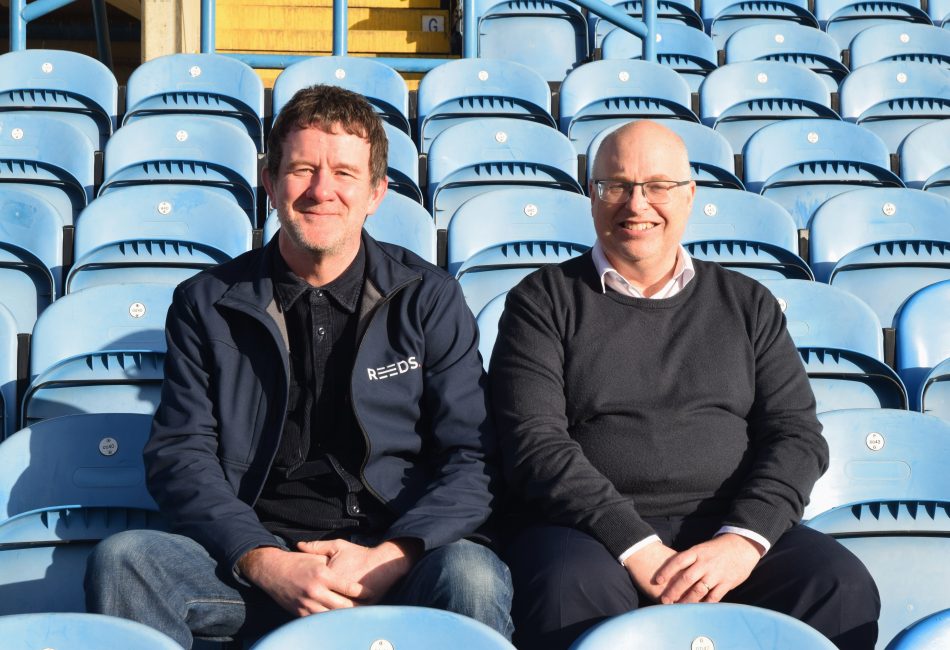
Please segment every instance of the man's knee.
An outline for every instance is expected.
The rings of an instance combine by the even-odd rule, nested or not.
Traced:
[[[512,590],[510,573],[508,568],[490,548],[464,539],[437,549],[423,560],[430,565],[422,569],[434,572],[438,576],[437,581],[462,594],[468,599],[476,600],[505,601],[510,605]]]

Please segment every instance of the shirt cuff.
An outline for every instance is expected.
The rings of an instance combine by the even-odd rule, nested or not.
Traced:
[[[659,537],[654,534],[638,542],[623,552],[619,557],[619,562],[623,565],[626,560],[632,555],[650,543],[661,541]]]
[[[739,535],[758,543],[763,548],[761,555],[767,553],[771,546],[767,539],[755,532],[747,529],[733,526],[724,526],[719,529],[715,535],[716,536],[727,533],[731,533]]]

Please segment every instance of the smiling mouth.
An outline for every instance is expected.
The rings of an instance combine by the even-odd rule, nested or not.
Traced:
[[[637,232],[650,230],[654,228],[656,224],[646,222],[634,223],[625,222],[619,225],[624,229]]]

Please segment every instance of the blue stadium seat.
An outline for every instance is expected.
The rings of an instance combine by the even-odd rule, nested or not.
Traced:
[[[0,302],[0,440],[10,435],[16,430],[18,413],[17,392],[18,333],[16,321],[13,314]]]
[[[718,54],[713,41],[702,31],[682,22],[666,20],[658,21],[655,34],[657,62],[672,68],[686,80],[691,92],[698,92],[701,82],[718,64]],[[602,59],[642,59],[642,38],[616,27],[604,37],[602,47]]]
[[[430,214],[419,203],[397,194],[388,191],[376,212],[368,216],[364,224],[366,231],[377,240],[402,246],[412,251],[430,263],[436,264],[436,228]]]
[[[939,417],[950,422],[950,359],[946,359],[936,365],[924,379],[921,384],[921,412]]]
[[[891,327],[897,310],[906,298],[921,288],[950,277],[950,200],[917,190],[883,188],[855,190],[830,199],[817,210],[811,222],[809,247],[811,267],[817,279],[846,290],[862,299],[874,310],[884,327]]]
[[[950,142],[950,120],[942,120],[922,125],[911,132],[903,141],[899,149],[900,167],[900,174],[907,186],[931,192],[950,198],[950,148],[934,145],[941,142]]]
[[[806,263],[798,255],[798,233],[795,223],[783,208],[771,200],[740,190],[699,186],[696,190],[692,211],[683,236],[683,245],[696,258],[717,262],[723,266],[761,280],[768,278],[792,278],[809,280],[813,277]]]
[[[911,398],[911,408],[921,411],[921,396],[926,378],[934,367],[950,357],[950,279],[924,287],[909,297],[900,308],[895,319],[896,339],[896,367],[906,385]]]
[[[736,152],[742,151],[746,141],[757,129],[777,121],[798,118],[840,119],[830,107],[830,94],[825,84],[818,75],[807,68],[780,61],[746,61],[721,66],[707,76],[700,89],[700,116],[703,123],[722,133]]]
[[[297,91],[315,84],[326,84],[342,87],[363,95],[380,115],[383,120],[409,134],[409,96],[405,81],[393,68],[373,59],[348,56],[315,56],[290,65],[281,72],[274,83],[272,101],[272,114],[276,117],[280,110],[293,96]]]
[[[764,24],[794,24],[818,29],[818,21],[809,8],[809,3],[805,0],[707,0],[702,3],[702,17],[709,33],[718,49],[723,49],[729,38],[736,32],[746,27]]]
[[[30,372],[31,383],[24,397],[21,422],[24,427],[47,418],[74,413],[95,413],[118,412],[152,413],[158,402],[163,372],[165,346],[164,323],[175,285],[155,283],[96,286],[67,295],[53,303],[37,320],[31,343]]]
[[[621,648],[648,648],[652,650],[680,650],[686,648],[741,648],[745,650],[772,650],[798,648],[814,650],[833,650],[835,646],[813,628],[789,616],[757,607],[728,603],[698,603],[658,607],[643,607],[631,612],[610,618],[587,631],[571,646],[570,650],[605,650]]]
[[[726,64],[744,61],[761,60],[782,61],[804,66],[819,74],[830,92],[837,92],[839,83],[848,73],[848,68],[840,61],[840,49],[832,37],[816,28],[785,21],[772,21],[761,24],[745,27],[733,33],[724,44]]]
[[[181,184],[206,186],[234,200],[247,214],[251,223],[255,223],[257,189],[257,150],[253,141],[243,129],[233,124],[200,116],[166,115],[152,116],[135,121],[119,129],[107,144],[105,152],[103,182],[99,190],[99,196],[123,187],[148,184]]]
[[[95,151],[93,143],[74,125],[35,111],[0,112],[0,189],[7,188],[12,184],[26,186],[52,204],[59,214],[64,225],[72,225],[76,216],[93,198]]]
[[[376,212],[368,216],[363,227],[373,237],[377,240],[402,246],[410,250],[429,262],[435,264],[437,259],[436,236],[436,229],[431,216],[419,203],[399,194],[387,192]],[[279,229],[280,225],[276,211],[272,211],[265,223],[263,231],[263,243],[269,242]]]
[[[83,580],[87,555],[98,541],[114,533],[137,528],[166,528],[146,487],[142,450],[150,432],[151,416],[122,413],[74,415],[47,420],[15,433],[0,445],[0,615],[60,611],[85,612]]]
[[[575,149],[566,136],[555,130],[539,124],[511,118],[499,118],[491,120],[474,120],[452,126],[441,133],[431,145],[427,163],[427,202],[438,229],[445,229],[457,208],[468,199],[491,189],[538,186],[562,189],[584,194],[577,180],[578,163]]]
[[[111,71],[98,60],[76,52],[46,49],[27,49],[0,54],[0,111],[38,110],[54,112],[58,118],[71,123],[83,132],[96,150],[101,150],[117,126],[117,82]]]
[[[683,141],[687,149],[691,170],[691,174],[698,186],[719,187],[737,189],[745,189],[742,181],[735,175],[734,152],[726,139],[718,132],[704,125],[681,120],[667,120],[662,124],[677,134]],[[591,177],[596,154],[604,138],[621,125],[604,129],[594,138],[588,148],[586,164],[587,178]]]
[[[477,314],[476,321],[479,332],[479,352],[482,358],[484,369],[488,372],[492,351],[497,337],[499,320],[504,310],[507,294],[507,290],[491,299]]]
[[[927,7],[928,16],[931,18],[934,25],[946,29],[950,29],[950,0],[928,0]]]
[[[94,614],[78,613],[36,613],[4,617],[0,618],[0,636],[8,650],[32,650],[36,648],[68,648],[72,650],[100,650],[111,647],[134,648],[138,650],[180,650],[180,646],[167,636],[145,625],[124,619]]]
[[[205,187],[161,184],[125,187],[94,200],[82,213],[75,229],[74,262],[66,281],[66,293],[103,284],[138,282],[166,282],[175,285],[202,269],[221,263],[251,249],[253,232],[246,215],[236,203]]]
[[[926,63],[911,61],[883,61],[869,64],[852,71],[841,84],[839,94],[842,119],[856,123],[874,132],[884,140],[891,153],[896,153],[901,142],[914,129],[929,122],[950,117],[950,69]]]
[[[551,111],[551,96],[549,84],[533,69],[512,61],[468,58],[451,61],[432,69],[420,81],[417,96],[417,129],[420,153],[427,153],[432,140],[446,128],[469,119],[483,119],[491,117],[508,117],[527,120],[556,127]]]
[[[676,23],[693,28],[700,32],[704,32],[703,20],[695,10],[693,1],[687,0],[683,2],[676,0],[657,0],[656,7],[657,26],[662,29],[670,23]],[[617,28],[610,22],[589,11],[588,19],[591,48],[603,47],[605,36]],[[641,0],[606,0],[608,5],[638,20],[642,20],[643,6]],[[639,50],[636,56],[641,56]]]
[[[864,29],[892,21],[899,21],[903,23],[920,23],[930,25],[931,21],[917,0],[874,0],[859,2],[852,0],[814,0],[814,11],[821,28],[834,38],[842,50],[848,49],[853,38]]]
[[[468,650],[515,650],[513,646],[499,634],[487,626],[470,618],[447,611],[420,607],[378,605],[371,607],[359,607],[335,610],[298,619],[282,626],[264,637],[252,646],[252,650],[315,650],[319,648],[405,648],[415,650],[443,650],[454,646]]]
[[[806,228],[813,213],[824,202],[837,194],[862,187],[903,187],[903,182],[890,169],[890,158],[886,145],[873,133],[853,124],[836,120],[802,119],[775,123],[762,128],[749,139],[743,152],[744,174],[747,189],[773,199],[789,211],[799,228]]]
[[[896,22],[870,27],[857,34],[851,42],[850,51],[850,65],[854,69],[879,61],[888,60],[904,60],[938,64],[945,67],[950,66],[950,32],[930,25],[910,24]]]
[[[12,313],[17,323],[17,332],[29,334],[37,317],[62,291],[62,272],[63,226],[62,217],[54,207],[39,194],[26,186],[0,186],[0,279],[0,300]]]
[[[950,608],[928,615],[915,622],[903,630],[887,645],[885,650],[921,650],[936,649],[944,647],[950,647]]]
[[[804,363],[816,399],[818,412],[852,408],[884,408],[905,409],[908,403],[906,391],[899,376],[884,362],[882,329],[879,320],[872,310],[858,298],[846,292],[821,283],[795,280],[762,280],[763,284],[775,295],[786,318],[788,330]]]
[[[478,30],[478,57],[515,61],[535,70],[548,82],[560,82],[577,63],[587,58],[589,54],[587,23],[578,6],[565,0],[475,0]]]
[[[419,152],[414,142],[409,135],[385,121],[383,125],[388,141],[387,174],[389,191],[403,195],[421,204],[424,199],[419,184]]]
[[[811,523],[824,513],[852,505],[888,501],[946,501],[946,469],[950,454],[950,422],[914,411],[872,408],[836,410],[818,414],[830,452],[829,469],[815,484],[803,517]]]
[[[144,62],[133,71],[127,82],[124,124],[149,116],[168,113],[203,115],[230,121],[244,128],[261,152],[264,147],[263,133],[264,87],[260,78],[251,67],[231,57],[210,53],[191,54],[179,53],[158,57]]]
[[[528,273],[545,264],[560,262],[585,252],[592,246],[596,237],[590,211],[590,201],[583,195],[556,189],[537,187],[504,189],[482,193],[463,204],[449,223],[447,237],[447,270],[458,277],[469,307],[476,315],[491,298],[509,289]]]
[[[596,61],[580,66],[569,74],[560,87],[559,100],[559,129],[570,139],[578,153],[584,153],[595,136],[604,129],[638,119],[648,119],[670,121],[682,120],[699,122],[690,107],[691,97],[689,86],[682,77],[666,66],[645,61],[613,59]]]
[[[809,525],[834,537],[861,560],[873,577],[881,597],[881,611],[879,622],[878,650],[883,650],[888,641],[922,616],[950,608],[950,594],[946,587],[950,579],[950,565],[945,560],[950,552],[950,502],[906,499],[844,506],[811,520]]]

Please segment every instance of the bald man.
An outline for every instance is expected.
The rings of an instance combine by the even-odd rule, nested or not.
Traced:
[[[817,628],[840,648],[870,650],[875,644],[880,603],[874,582],[858,559],[829,537],[799,524],[813,482],[825,471],[829,458],[809,383],[776,300],[757,281],[691,257],[680,244],[695,194],[686,148],[677,136],[658,123],[639,121],[621,127],[602,141],[588,186],[597,241],[589,253],[533,273],[509,293],[490,367],[493,406],[518,525],[506,553],[515,586],[516,645],[522,650],[565,648],[584,630],[603,619],[647,605],[729,601],[761,606],[791,615]]]

